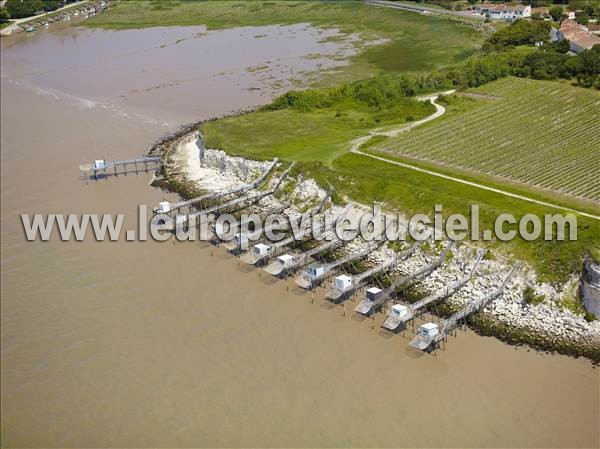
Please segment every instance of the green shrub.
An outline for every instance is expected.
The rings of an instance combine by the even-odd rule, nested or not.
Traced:
[[[577,23],[581,24],[582,25],[586,25],[589,23],[589,19],[587,15],[578,15],[576,19]]]
[[[503,48],[524,45],[532,45],[538,42],[548,42],[551,26],[549,23],[541,21],[534,21],[516,20],[511,25],[496,32],[489,37],[483,48],[488,51],[498,50]]]
[[[427,90],[431,84],[435,84],[434,79],[430,77],[422,77],[419,81],[405,76],[380,76],[373,78],[345,84],[337,88],[323,89],[310,89],[302,91],[294,91],[288,92],[277,98],[270,104],[263,107],[262,110],[271,111],[285,109],[291,109],[304,112],[330,108],[336,105],[345,105],[358,104],[380,110],[388,109],[401,104],[408,105],[417,100],[411,98],[417,90]],[[451,83],[446,80],[446,88]],[[444,77],[438,76],[440,81]]]
[[[4,6],[10,17],[17,19],[32,16],[40,12],[49,12],[63,6],[63,2],[59,0],[8,0]]]
[[[530,286],[528,286],[524,288],[523,293],[523,297],[525,301],[527,304],[536,305],[542,303],[545,299],[544,295],[537,295],[534,288]]]
[[[563,13],[563,8],[564,7],[556,5],[549,9],[549,13],[553,20],[557,21],[562,17]]]

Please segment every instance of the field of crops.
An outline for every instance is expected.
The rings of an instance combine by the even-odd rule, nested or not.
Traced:
[[[469,91],[488,99],[478,101],[478,105],[466,111],[448,115],[423,127],[412,130],[374,146],[373,150],[390,152],[403,156],[455,167],[523,183],[591,201],[600,202],[600,92],[589,89],[580,89],[561,83],[514,78],[506,78]]]

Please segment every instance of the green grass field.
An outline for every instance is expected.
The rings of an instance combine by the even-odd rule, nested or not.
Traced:
[[[87,20],[85,26],[112,29],[124,29],[163,26],[174,26],[205,25],[211,30],[248,26],[258,26],[279,24],[306,23],[321,27],[336,27],[346,34],[360,33],[362,41],[356,43],[363,48],[349,66],[343,69],[343,73],[336,72],[336,77],[328,80],[329,84],[339,83],[342,75],[345,80],[362,78],[380,71],[423,71],[450,66],[467,58],[479,50],[484,38],[483,33],[448,19],[422,16],[415,13],[371,6],[359,1],[185,1],[149,0],[121,0],[107,12]],[[370,47],[364,46],[364,42],[387,38],[387,43]]]
[[[284,109],[272,111],[262,111],[206,123],[201,127],[207,137],[207,145],[211,148],[226,148],[229,153],[259,159],[265,159],[277,156],[281,159],[301,161],[318,161],[329,167],[333,160],[349,150],[351,139],[365,135],[371,128],[393,124],[407,122],[407,118],[418,119],[433,113],[434,109],[430,103],[412,102],[406,105],[399,105],[391,110],[382,111],[354,103],[338,104],[334,107],[306,112],[302,112],[291,109]]]
[[[600,92],[572,87],[564,83],[538,81],[518,78],[506,78],[469,91],[487,97],[476,101],[470,109],[453,114],[397,137],[384,140],[370,147],[370,151],[380,151],[417,160],[436,163],[451,169],[456,168],[477,174],[492,175],[507,184],[514,181],[596,203],[600,201]]]
[[[300,161],[297,172],[313,177],[323,185],[333,184],[338,195],[363,203],[382,202],[386,208],[409,213],[426,213],[431,215],[435,204],[442,204],[446,215],[453,213],[469,214],[471,203],[480,204],[482,229],[493,229],[494,218],[502,213],[511,213],[518,218],[532,212],[540,217],[548,213],[559,213],[560,209],[545,207],[379,161],[357,154],[349,153],[350,141],[355,138],[367,134],[370,129],[393,123],[403,123],[409,113],[415,120],[432,112],[432,105],[423,103],[420,110],[410,103],[403,110],[381,111],[354,104],[337,104],[329,108],[304,112],[289,107],[273,111],[260,111],[207,123],[202,126],[209,147],[222,149],[232,154],[261,159],[277,156],[283,159]],[[563,281],[579,269],[584,252],[600,248],[600,221],[578,217],[578,241],[563,242],[545,241],[528,242],[518,239],[508,242],[488,242],[496,249],[529,262],[535,267],[541,279],[549,281]],[[469,171],[459,172],[459,177],[567,207],[575,207],[598,214],[598,207],[584,202],[570,202],[569,199],[522,185],[493,178],[469,177]],[[458,117],[478,111],[499,100],[465,97],[456,97],[448,102],[446,115],[419,128],[407,132],[404,138],[413,133],[420,133]],[[496,116],[497,121],[510,121],[513,113],[509,109]],[[375,137],[368,151],[386,142],[385,138]],[[453,175],[458,171],[447,167],[438,171]],[[557,83],[550,83],[557,89],[574,89]],[[378,116],[385,118],[376,122]],[[508,80],[517,83],[522,80]]]
[[[456,212],[469,217],[471,204],[479,204],[481,229],[493,229],[494,218],[503,213],[511,213],[518,219],[526,214],[534,214],[541,218],[546,214],[561,213],[560,209],[545,207],[480,189],[389,164],[352,153],[346,153],[333,162],[331,168],[312,162],[299,163],[298,171],[307,176],[312,176],[323,185],[332,184],[336,189],[337,194],[365,204],[376,202],[382,203],[385,208],[410,214],[423,213],[433,216],[434,204],[442,204],[445,217]],[[518,238],[508,242],[494,241],[485,244],[505,254],[530,263],[536,270],[541,281],[564,282],[574,273],[580,272],[583,253],[600,247],[600,221],[578,216],[578,241],[540,241],[528,242]]]

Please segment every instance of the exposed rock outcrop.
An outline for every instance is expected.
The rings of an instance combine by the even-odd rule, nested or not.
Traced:
[[[587,311],[596,316],[596,318],[600,319],[600,265],[596,264],[590,257],[586,257],[582,273],[580,287],[580,293],[583,304]]]

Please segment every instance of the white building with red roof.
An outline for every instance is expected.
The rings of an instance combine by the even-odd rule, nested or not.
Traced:
[[[569,19],[563,21],[560,28],[551,30],[551,40],[554,42],[559,42],[566,39],[569,43],[570,50],[576,53],[581,53],[582,51],[591,49],[595,45],[600,45],[600,38],[592,33],[586,26],[579,24],[573,20],[567,20]]]
[[[484,3],[473,8],[482,15],[491,18],[489,19],[512,21],[524,18],[531,17],[531,5],[513,4],[515,5],[503,4],[490,4]]]

